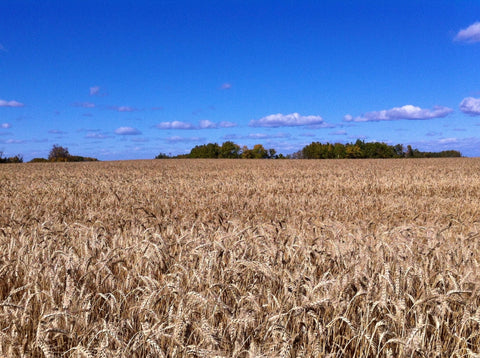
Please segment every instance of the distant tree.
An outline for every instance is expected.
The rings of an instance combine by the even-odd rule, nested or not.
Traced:
[[[408,145],[407,147],[407,151],[405,155],[408,158],[412,158],[414,155],[414,153],[411,145]]]
[[[394,146],[394,149],[396,157],[404,157],[405,155],[404,148],[402,144],[398,144]]]
[[[23,163],[23,156],[19,154],[15,156],[11,157],[3,157],[3,153],[4,152],[0,151],[0,163]]]
[[[166,159],[170,158],[170,156],[164,153],[160,153],[154,158],[157,159]]]
[[[220,146],[216,143],[207,143],[209,144],[195,146],[191,151],[189,155],[187,156],[190,158],[218,158],[219,156],[220,150]]]
[[[239,158],[240,154],[240,146],[231,141],[225,141],[220,148],[220,158]]]
[[[68,149],[68,148],[54,144],[49,154],[48,159],[48,160],[53,162],[64,161],[68,161],[68,160],[70,156]]]
[[[33,159],[28,162],[31,163],[41,163],[48,162],[48,160],[44,158],[33,158]]]
[[[241,153],[241,158],[246,159],[253,159],[253,151],[249,149],[245,144],[242,148]]]
[[[262,144],[256,144],[251,151],[252,151],[253,158],[258,159],[268,158],[268,151],[264,148]]]
[[[275,158],[276,154],[276,150],[272,148],[270,149],[268,149],[268,158]]]

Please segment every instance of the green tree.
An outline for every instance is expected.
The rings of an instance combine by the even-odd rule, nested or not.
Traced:
[[[240,146],[231,141],[225,141],[220,148],[219,152],[220,154],[220,158],[239,158],[240,154]]]
[[[195,146],[191,151],[189,155],[187,156],[190,158],[218,158],[219,156],[220,150],[220,146],[216,143],[207,143],[209,144]]]
[[[268,150],[268,158],[275,158],[276,152],[276,150],[272,148]]]
[[[268,151],[264,148],[262,144],[256,144],[253,148],[252,150],[253,158],[258,159],[268,158]]]

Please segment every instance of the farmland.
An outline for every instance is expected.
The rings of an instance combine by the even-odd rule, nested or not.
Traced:
[[[49,357],[329,357],[475,356],[480,353],[480,159],[457,158],[451,159],[333,160],[171,160],[75,163],[4,164],[0,170],[0,356]]]

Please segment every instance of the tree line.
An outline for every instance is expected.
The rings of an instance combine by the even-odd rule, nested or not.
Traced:
[[[294,153],[294,157],[308,159],[325,159],[348,158],[354,159],[359,158],[418,158],[453,157],[461,157],[461,152],[454,150],[449,150],[438,152],[423,152],[413,148],[409,144],[406,148],[401,144],[391,145],[381,142],[366,142],[358,139],[355,143],[346,143],[348,144],[336,143],[333,144],[329,143],[323,144],[319,142],[314,142],[304,147],[301,151]]]
[[[172,157],[162,153],[156,156],[156,159],[175,158],[210,158],[217,159],[221,158],[230,159],[236,159],[240,158],[249,159],[276,159],[285,157],[281,154],[277,155],[275,148],[267,149],[261,144],[257,144],[252,148],[250,149],[246,146],[241,147],[237,144],[231,141],[226,141],[221,145],[214,143],[210,143],[202,145],[198,145],[191,149],[190,153]]]
[[[12,157],[3,157],[3,152],[0,151],[0,163],[23,163],[23,156],[21,155],[20,154]]]
[[[154,159],[181,158],[227,158],[234,159],[238,158],[253,159],[339,159],[382,158],[418,158],[461,157],[461,152],[454,150],[449,150],[438,152],[423,152],[413,148],[409,144],[406,148],[403,144],[391,145],[381,142],[367,142],[360,140],[355,141],[357,142],[344,144],[340,143],[328,143],[313,142],[300,150],[290,155],[285,156],[281,154],[277,154],[275,149],[266,149],[260,144],[256,144],[251,150],[246,146],[241,147],[237,144],[231,141],[224,142],[222,145],[215,143],[210,143],[196,146],[190,150],[190,153],[175,156],[171,156],[164,153],[157,155]]]
[[[49,153],[48,159],[42,158],[34,158],[29,162],[75,162],[94,161],[98,161],[98,159],[94,158],[75,155],[71,155],[67,147],[60,146],[55,143]]]
[[[94,158],[75,155],[71,155],[68,150],[68,148],[57,145],[53,145],[53,146],[49,153],[48,159],[44,158],[33,158],[29,163],[48,162],[73,162],[94,161],[98,161],[98,159]],[[19,155],[11,157],[3,157],[3,152],[0,152],[0,163],[23,163],[23,156]]]
[[[401,144],[391,145],[381,142],[366,142],[358,139],[355,143],[328,143],[313,142],[300,150],[290,155],[277,154],[276,150],[272,148],[267,149],[261,144],[257,144],[250,148],[246,146],[241,147],[237,144],[231,141],[227,141],[220,145],[216,143],[210,143],[196,146],[189,151],[191,153],[174,156],[161,153],[154,158],[156,159],[179,158],[210,158],[215,159],[219,158],[232,159],[236,159],[240,158],[247,159],[336,159],[385,158],[427,158],[460,157],[462,156],[460,152],[455,150],[448,150],[437,152],[423,152],[413,148],[409,144],[406,148]],[[53,145],[49,153],[48,159],[44,158],[34,158],[29,162],[70,162],[99,161],[95,158],[69,154],[68,148],[57,145]],[[20,154],[12,157],[3,157],[3,152],[0,151],[0,163],[23,163],[23,158]]]

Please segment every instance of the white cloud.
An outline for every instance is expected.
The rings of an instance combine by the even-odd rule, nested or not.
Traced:
[[[201,120],[199,123],[199,127],[202,129],[208,129],[217,128],[217,125],[213,122],[209,120]]]
[[[223,83],[221,87],[222,90],[227,90],[232,88],[232,85],[229,83]]]
[[[437,118],[442,118],[453,112],[453,110],[447,107],[439,106],[435,106],[433,110],[427,109],[423,109],[419,107],[411,105],[406,105],[401,107],[397,107],[387,110],[376,111],[368,112],[361,116],[355,117],[348,114],[344,116],[344,121],[349,122],[367,122],[386,121],[406,119],[407,120],[423,120]]]
[[[469,26],[468,28],[460,30],[457,34],[455,38],[456,41],[460,41],[470,43],[480,42],[480,22],[475,22],[475,23]]]
[[[248,126],[257,127],[271,127],[294,126],[308,126],[324,124],[322,116],[317,116],[311,115],[307,116],[303,116],[298,113],[294,113],[285,115],[279,113],[266,116],[257,120],[251,120]]]
[[[460,110],[463,112],[472,116],[476,116],[480,115],[480,98],[466,97],[468,98],[464,98],[460,104]]]
[[[171,122],[162,122],[158,124],[157,125],[156,127],[160,129],[194,129],[194,127],[192,124],[184,122],[178,121],[173,121]]]
[[[227,121],[223,121],[219,123],[219,126],[222,128],[227,128],[236,127],[237,125],[236,123]]]
[[[90,132],[85,135],[85,138],[90,139],[104,139],[111,138],[111,136],[97,132]]]
[[[117,107],[113,107],[111,108],[119,112],[133,112],[138,110],[138,109],[133,107],[127,106],[121,106]]]
[[[253,133],[248,135],[248,138],[253,139],[264,139],[268,137],[268,135],[263,133]]]
[[[24,104],[14,100],[9,101],[3,100],[0,99],[0,107],[23,107],[24,105]]]
[[[458,141],[458,139],[453,137],[449,137],[451,138],[443,138],[438,140],[438,143],[441,144],[448,144],[457,143]]]
[[[6,129],[11,128],[11,124],[9,123],[2,123],[0,126],[1,128]]]
[[[98,86],[94,86],[90,87],[90,94],[91,96],[98,95],[100,91],[100,87]]]
[[[329,134],[334,135],[345,135],[348,133],[344,130],[339,130],[337,131],[332,132]]]
[[[21,144],[26,142],[23,140],[9,139],[4,142],[7,144]]]
[[[120,127],[115,130],[115,132],[116,134],[121,135],[138,135],[142,133],[138,130],[138,129],[130,127]]]

